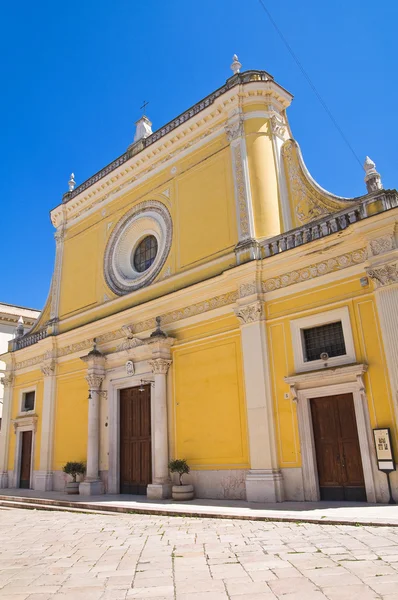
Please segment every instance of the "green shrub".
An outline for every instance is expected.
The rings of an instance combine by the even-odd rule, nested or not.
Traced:
[[[168,466],[171,473],[178,473],[179,475],[179,484],[182,485],[182,475],[187,474],[190,472],[190,468],[187,463],[188,462],[184,459],[175,459],[170,461]]]
[[[76,483],[76,479],[77,475],[82,475],[86,472],[86,467],[85,463],[81,462],[67,462],[63,467],[63,472],[73,477],[73,482]]]

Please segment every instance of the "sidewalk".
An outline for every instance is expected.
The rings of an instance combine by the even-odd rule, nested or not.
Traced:
[[[75,496],[57,492],[40,492],[32,490],[8,489],[0,491],[0,507],[10,507],[49,510],[65,510],[102,512],[153,514],[171,516],[186,516],[206,518],[228,518],[252,520],[265,520],[333,524],[398,526],[398,505],[392,505],[340,502],[287,502],[271,504],[249,503],[245,501],[198,499],[187,502],[177,502],[170,500],[151,501],[144,496],[122,495],[107,495],[87,497]]]

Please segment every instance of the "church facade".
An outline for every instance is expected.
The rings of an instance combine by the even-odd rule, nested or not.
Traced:
[[[293,97],[265,71],[242,71],[235,56],[231,76],[224,85],[154,133],[146,115],[137,122],[134,141],[124,154],[76,188],[73,176],[61,203],[50,212],[56,240],[55,266],[48,301],[32,331],[13,339],[5,356],[3,425],[0,436],[0,488],[30,487],[42,491],[65,489],[63,466],[67,461],[86,461],[86,474],[79,487],[82,495],[133,493],[161,499],[170,495],[169,459],[186,458],[192,470],[188,477],[198,497],[265,502],[318,499],[384,501],[388,500],[387,476],[378,470],[372,429],[389,427],[393,445],[397,450],[398,378],[398,191],[384,189],[373,161],[366,159],[364,196],[353,198],[338,197],[322,189],[309,175],[290,129],[287,112]],[[396,473],[391,476],[394,495],[398,494]]]

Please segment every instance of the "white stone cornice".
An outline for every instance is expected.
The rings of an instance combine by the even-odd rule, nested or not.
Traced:
[[[35,414],[28,415],[21,415],[12,420],[12,422],[14,429],[15,434],[18,429],[22,428],[31,427],[35,433],[37,429],[38,420],[38,416]]]
[[[320,370],[298,373],[284,378],[285,382],[297,390],[312,387],[314,383],[318,385],[321,380],[323,385],[349,380],[352,381],[358,381],[358,378],[362,378],[368,369],[368,365],[360,363],[351,365],[331,368],[327,368]],[[362,382],[360,387],[364,387],[363,382]]]

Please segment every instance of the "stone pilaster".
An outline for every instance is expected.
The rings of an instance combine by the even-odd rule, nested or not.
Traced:
[[[35,473],[35,489],[42,491],[52,491],[53,487],[53,473],[52,469],[53,453],[54,420],[55,410],[55,400],[56,378],[55,373],[56,365],[55,360],[51,359],[44,362],[41,366],[41,370],[43,374],[43,400],[41,424],[40,457],[40,464],[39,471]]]
[[[246,144],[244,134],[244,127],[242,115],[240,114],[231,118],[225,128],[227,139],[230,144],[231,158],[233,173],[234,187],[239,241],[236,251],[238,263],[257,258],[258,252],[258,248],[254,238],[254,223],[250,184]]]
[[[278,466],[269,367],[269,362],[264,317],[264,302],[259,294],[254,295],[240,300],[235,308],[235,313],[240,322],[245,386],[250,456],[250,469],[246,477],[246,494],[248,502],[274,502],[283,500],[283,485],[281,472]]]
[[[87,356],[81,358],[87,363],[88,367],[86,379],[89,387],[88,400],[88,433],[87,452],[86,471],[85,480],[79,484],[79,494],[88,496],[102,494],[104,493],[104,486],[99,476],[99,458],[100,436],[100,399],[102,394],[101,387],[102,383],[105,378],[105,358],[100,351],[98,351],[94,343],[94,348]]]
[[[12,372],[6,372],[5,376],[0,379],[0,383],[4,385],[3,409],[2,420],[2,425],[0,433],[0,489],[5,489],[9,487],[8,468],[9,444],[11,421],[12,397],[12,386],[14,377]]]
[[[398,421],[398,253],[395,226],[390,225],[368,240],[369,265],[366,269],[367,274],[373,281],[375,285],[375,296],[386,359],[396,418]]]
[[[56,249],[54,269],[51,287],[50,320],[48,326],[49,330],[48,333],[52,334],[56,334],[58,331],[59,305],[61,278],[65,230],[64,221],[62,221],[54,234],[54,236],[56,243]]]
[[[398,259],[387,264],[383,264],[367,269],[368,276],[375,282],[376,286],[375,295],[383,341],[389,377],[396,417],[398,419]]]

